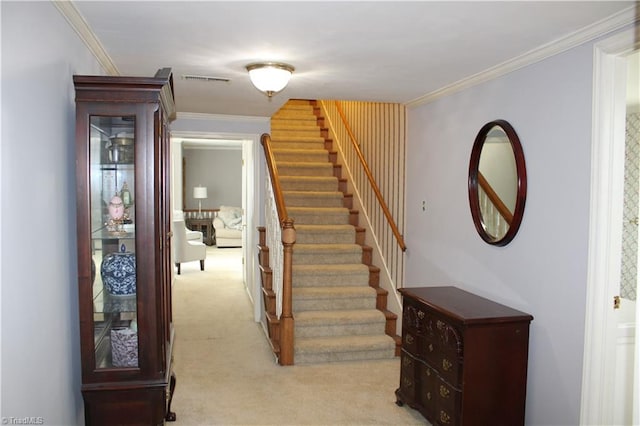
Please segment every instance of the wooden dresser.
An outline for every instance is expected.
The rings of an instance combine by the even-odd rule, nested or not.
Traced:
[[[403,299],[402,340],[400,386],[396,391],[397,405],[407,404],[421,412],[433,425],[452,425],[507,426],[524,425],[525,401],[527,376],[529,326],[532,316],[454,287],[421,287],[400,289]]]

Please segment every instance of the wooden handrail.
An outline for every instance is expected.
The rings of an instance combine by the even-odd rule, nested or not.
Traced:
[[[275,164],[275,160],[271,146],[271,140],[270,135],[265,133],[261,137],[261,143],[263,146],[264,152],[273,189],[278,215],[279,223],[282,225],[285,221],[289,219],[286,210],[283,193],[280,184],[279,176],[277,168]]]
[[[281,232],[281,239],[283,244],[282,295],[282,310],[279,323],[280,331],[279,335],[280,337],[279,345],[280,349],[279,362],[282,365],[294,365],[294,320],[292,310],[292,254],[296,236],[293,219],[288,217],[282,189],[280,184],[280,180],[271,145],[271,140],[270,135],[265,133],[261,137],[261,143],[263,146],[269,174],[271,180]]]
[[[496,208],[500,214],[509,225],[511,225],[513,218],[513,214],[505,204],[500,197],[482,174],[482,173],[478,171],[478,183],[485,193],[491,202]]]
[[[347,121],[346,117],[339,101],[335,101],[336,107],[346,129],[354,149],[366,174],[372,188],[387,220],[398,243],[403,252],[406,251],[406,245],[402,236],[390,212],[368,165],[353,133]]]

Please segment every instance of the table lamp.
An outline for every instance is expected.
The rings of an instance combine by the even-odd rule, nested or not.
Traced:
[[[197,199],[199,203],[199,208],[198,219],[202,219],[203,217],[201,211],[201,200],[207,198],[207,188],[202,186],[195,186],[193,190],[193,195],[194,199]]]

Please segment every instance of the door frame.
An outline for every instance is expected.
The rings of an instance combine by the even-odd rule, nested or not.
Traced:
[[[242,238],[243,244],[243,283],[254,308],[254,318],[256,322],[260,321],[262,313],[261,294],[260,284],[258,280],[257,253],[257,234],[249,231],[256,229],[260,216],[258,193],[259,170],[258,151],[260,144],[260,134],[254,134],[209,132],[180,131],[173,131],[171,135],[172,145],[172,164],[177,169],[177,161],[181,162],[182,152],[182,139],[201,140],[204,147],[208,141],[222,140],[227,141],[236,141],[241,148],[243,161],[242,170],[242,206],[244,215],[243,234]],[[172,198],[182,185],[175,185],[177,176],[172,169]],[[180,149],[176,149],[177,141],[179,141]],[[182,171],[179,178],[182,179]],[[181,156],[176,159],[177,155]]]
[[[589,425],[609,424],[614,414],[614,399],[617,322],[613,305],[613,298],[619,292],[622,228],[622,216],[624,189],[625,111],[626,63],[625,56],[639,47],[640,41],[635,39],[636,27],[632,28],[594,44],[593,118],[591,164],[591,184],[587,294],[585,320],[585,335],[580,424]]]

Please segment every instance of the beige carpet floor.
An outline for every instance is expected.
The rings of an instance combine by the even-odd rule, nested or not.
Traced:
[[[417,411],[396,405],[394,392],[399,382],[399,359],[336,363],[282,367],[276,363],[260,325],[253,320],[253,307],[242,282],[241,249],[209,247],[204,273],[200,271],[198,262],[182,264],[182,274],[174,282],[173,306],[176,335],[174,354],[174,370],[177,376],[177,384],[172,409],[177,415],[176,425],[418,425],[428,423]]]

